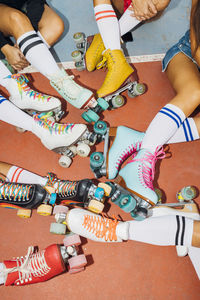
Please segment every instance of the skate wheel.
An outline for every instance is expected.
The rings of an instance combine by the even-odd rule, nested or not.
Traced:
[[[18,209],[17,213],[17,217],[18,216],[21,218],[30,218],[31,216],[31,209]]]
[[[104,189],[105,196],[109,197],[111,193],[112,189],[113,188],[109,185],[105,183],[102,183],[102,182],[98,184],[98,187],[100,187]]]
[[[186,246],[176,246],[177,255],[180,257],[183,257],[187,255],[188,253],[188,247]]]
[[[66,247],[70,246],[77,245],[77,246],[81,244],[80,236],[76,234],[72,233],[71,233],[67,235],[66,235],[64,239],[63,240],[64,246]]]
[[[104,208],[104,204],[102,202],[92,199],[89,204],[88,207],[89,210],[98,214],[102,212]]]
[[[162,191],[160,189],[156,188],[155,187],[155,192],[157,195],[158,199],[157,203],[161,203],[162,201]]]
[[[62,167],[67,168],[71,165],[72,161],[70,157],[64,155],[60,157],[59,161],[59,165]]]
[[[50,205],[43,204],[41,205],[37,208],[37,213],[44,216],[48,216],[52,214],[52,206]]]
[[[50,233],[63,235],[67,232],[66,231],[67,226],[65,224],[59,223],[51,223],[50,228]]]
[[[147,218],[148,213],[147,209],[146,209],[142,207],[138,207],[136,212],[131,212],[131,215],[135,220],[140,221],[141,221]]]
[[[67,206],[59,205],[55,205],[53,211],[53,215],[60,213],[62,213],[67,214],[67,213],[69,209]]]
[[[70,146],[68,148],[73,154],[73,156],[77,155],[77,147],[74,145]]]
[[[145,93],[146,89],[145,85],[140,83],[139,83],[135,86],[135,90],[137,93],[137,95],[141,95]]]
[[[93,152],[90,157],[90,165],[91,169],[94,169],[99,168],[103,165],[104,161],[104,156],[102,152]]]
[[[107,129],[107,124],[103,121],[97,121],[94,125],[93,130],[94,128],[94,132],[98,134],[103,135],[106,133]]]
[[[113,108],[118,108],[124,105],[125,103],[125,99],[122,97],[124,96],[119,95],[115,96],[111,101],[113,106]]]
[[[103,98],[98,98],[97,101],[99,106],[104,110],[108,109],[109,107],[109,105],[107,101]]]
[[[69,268],[68,270],[69,274],[74,274],[85,270],[85,269],[83,266],[82,268],[72,269]]]
[[[82,116],[82,117],[86,122],[91,123],[92,121],[88,116],[87,110],[86,112],[83,112],[81,116]]]
[[[121,209],[128,213],[134,210],[136,206],[136,201],[133,196],[129,195],[121,195],[119,200],[119,204],[118,204]]]
[[[68,261],[70,269],[78,269],[84,267],[87,263],[87,262],[86,258],[84,254],[80,254],[82,255],[78,255],[70,258]]]
[[[82,57],[82,55],[80,51],[76,50],[72,52],[71,55],[72,58],[74,62],[78,62],[81,61]]]
[[[82,43],[83,42],[85,37],[84,33],[80,32],[78,32],[73,35],[73,39],[76,44],[78,43]]]
[[[82,71],[85,70],[85,65],[83,60],[82,60],[78,62],[75,62],[75,67],[78,71]]]
[[[98,114],[92,110],[90,108],[87,112],[87,116],[91,121],[89,122],[97,122],[99,119],[100,118]]]
[[[77,147],[77,154],[82,157],[87,157],[89,155],[90,151],[90,146],[84,143],[80,143]]]
[[[104,196],[105,193],[103,188],[99,187],[97,187],[95,192],[94,195],[95,198],[101,200]]]
[[[18,127],[16,127],[17,132],[22,133],[26,132],[26,130],[22,128]]]

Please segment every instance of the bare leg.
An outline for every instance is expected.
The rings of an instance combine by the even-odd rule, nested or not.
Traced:
[[[192,240],[192,246],[196,247],[200,247],[200,221],[194,221],[193,233]]]

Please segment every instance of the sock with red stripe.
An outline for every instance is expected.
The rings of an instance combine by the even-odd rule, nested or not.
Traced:
[[[94,7],[95,16],[98,28],[100,33],[106,49],[109,49],[113,50],[117,49],[121,49],[120,35],[119,24],[118,20],[114,11],[112,5],[106,4],[101,4]]]
[[[9,170],[7,174],[6,179],[10,182],[20,183],[33,184],[39,184],[43,186],[45,185],[48,179],[26,170],[16,166],[12,166]]]

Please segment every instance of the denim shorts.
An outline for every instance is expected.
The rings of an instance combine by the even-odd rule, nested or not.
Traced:
[[[177,54],[181,52],[183,53],[189,58],[196,64],[197,64],[195,60],[192,58],[190,40],[190,33],[189,29],[181,39],[180,39],[178,43],[177,43],[168,50],[164,58],[163,57],[162,66],[162,71],[164,72],[166,69],[169,63],[173,57]]]

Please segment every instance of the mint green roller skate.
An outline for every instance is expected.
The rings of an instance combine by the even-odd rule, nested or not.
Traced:
[[[129,128],[124,126],[120,126],[116,128],[107,128],[107,131],[104,137],[105,144],[104,145],[104,153],[98,152],[94,152],[90,157],[90,166],[96,177],[99,178],[105,175],[109,179],[114,179],[116,176],[122,163],[131,155],[139,150],[144,136],[144,133]],[[102,121],[98,121],[95,125],[95,127],[103,127]],[[114,142],[110,148],[109,142],[109,138],[114,138]]]

